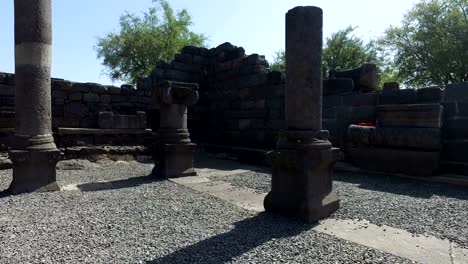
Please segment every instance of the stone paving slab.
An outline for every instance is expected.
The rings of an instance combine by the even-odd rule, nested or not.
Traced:
[[[401,257],[422,263],[453,264],[451,263],[463,264],[468,263],[468,249],[463,248],[445,239],[444,240],[431,236],[420,236],[412,234],[404,230],[383,225],[379,226],[372,224],[367,221],[347,220],[330,219],[320,220],[320,224],[313,228],[315,231],[327,234],[386,252]],[[210,181],[207,177],[217,175],[217,169],[198,169],[199,177],[195,177],[172,179],[173,182],[180,184],[197,191],[211,195],[245,209],[260,212],[264,211],[263,206],[263,200],[266,194],[264,193],[259,193],[252,189],[236,187],[227,182],[219,181]],[[241,170],[218,170],[219,175],[232,175]]]

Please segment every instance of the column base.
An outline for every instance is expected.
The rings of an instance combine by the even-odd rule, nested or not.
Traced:
[[[174,178],[192,176],[196,176],[197,174],[193,167],[193,163],[194,153],[196,148],[196,144],[191,143],[187,144],[161,144],[158,155],[158,164],[155,164],[153,171],[153,175],[157,175],[158,177],[169,178]]]
[[[264,206],[266,211],[283,215],[297,217],[309,223],[313,223],[330,215],[339,208],[339,200],[332,188],[333,166],[339,154],[339,149],[333,148],[325,141],[318,141],[317,144],[296,144],[292,147],[279,146],[276,151],[271,152],[270,157],[273,164],[272,181],[272,188],[264,200]]]
[[[51,150],[32,151],[20,150],[14,150],[10,151],[9,156],[13,163],[13,179],[8,190],[11,193],[15,194],[31,192],[41,192],[56,191],[60,189],[56,181],[56,165],[60,158],[60,152],[57,148]]]

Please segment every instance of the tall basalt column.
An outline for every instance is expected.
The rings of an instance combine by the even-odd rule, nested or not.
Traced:
[[[51,50],[52,41],[51,0],[14,0],[15,24],[15,100],[16,114],[15,137],[10,156],[13,162],[13,180],[8,191],[15,193],[58,190],[55,167],[60,154],[53,140],[51,121]]]
[[[264,204],[266,211],[288,216],[295,216],[312,223],[328,216],[339,208],[339,201],[332,189],[333,166],[339,153],[338,149],[332,147],[328,139],[328,131],[321,130],[322,86],[321,54],[322,44],[322,23],[323,19],[322,10],[317,7],[295,7],[286,14],[286,102],[285,101],[287,130],[282,132],[277,143],[277,149],[269,154],[273,166],[272,177],[272,188],[264,200]]]

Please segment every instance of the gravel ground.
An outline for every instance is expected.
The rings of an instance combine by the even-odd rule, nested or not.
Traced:
[[[411,263],[406,260],[343,240],[309,230],[310,226],[291,220],[264,214],[256,215],[210,196],[196,192],[168,181],[159,181],[144,176],[150,173],[152,165],[133,162],[104,163],[96,166],[77,161],[76,164],[64,164],[58,172],[58,180],[61,185],[78,184],[82,189],[91,191],[67,191],[48,193],[36,193],[0,198],[0,263],[214,263]],[[6,189],[11,179],[11,170],[0,171],[0,189]],[[113,181],[112,185],[89,183],[104,180]]]
[[[394,177],[376,176],[340,172],[335,175],[334,187],[341,200],[341,207],[332,217],[340,219],[365,219],[377,225],[383,224],[394,227],[404,229],[412,233],[424,235],[426,234],[449,239],[468,248],[468,189],[444,184],[430,183]],[[249,172],[225,177],[211,177],[212,180],[223,180],[229,182],[235,186],[252,188],[262,193],[267,193],[270,189],[271,174],[263,172]]]

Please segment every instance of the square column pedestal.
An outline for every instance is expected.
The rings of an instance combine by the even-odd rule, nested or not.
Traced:
[[[197,144],[192,143],[186,144],[162,144],[160,147],[158,155],[159,155],[159,164],[154,168],[158,171],[154,171],[158,176],[166,178],[171,178],[192,176],[196,176],[197,174],[193,167],[193,159]]]
[[[282,133],[276,150],[269,153],[269,157],[273,165],[272,180],[272,188],[264,200],[264,206],[266,211],[288,216],[298,217],[309,223],[313,223],[330,215],[339,208],[339,200],[332,189],[333,166],[340,154],[339,149],[331,147],[331,143],[328,140],[328,131],[322,131],[322,137],[325,136],[326,140],[312,138],[307,141],[297,138],[297,134],[293,132],[288,132]]]
[[[57,149],[50,150],[11,150],[9,156],[13,164],[13,180],[8,191],[14,194],[30,192],[39,192],[56,191],[60,189],[56,181],[56,165],[60,158],[61,152]]]

